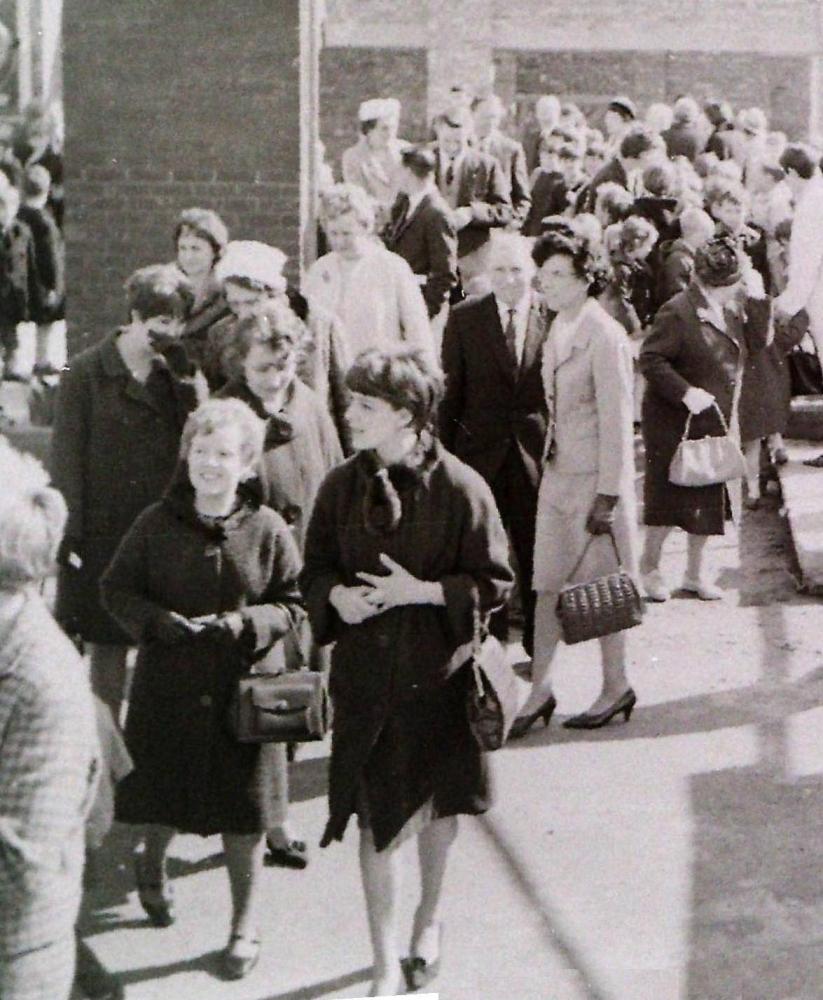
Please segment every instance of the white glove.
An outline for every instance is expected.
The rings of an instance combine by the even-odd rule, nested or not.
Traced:
[[[698,414],[710,408],[715,402],[715,398],[712,394],[701,388],[692,386],[688,389],[683,398],[683,402],[691,414]]]

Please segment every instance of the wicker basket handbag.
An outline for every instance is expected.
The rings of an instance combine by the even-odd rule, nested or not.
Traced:
[[[573,584],[562,589],[558,597],[557,610],[565,643],[572,644],[607,635],[639,625],[642,620],[644,605],[634,580],[623,568],[613,533],[609,532],[609,537],[617,559],[617,571],[597,578],[587,583]],[[578,571],[596,535],[591,535],[570,575],[572,579]]]

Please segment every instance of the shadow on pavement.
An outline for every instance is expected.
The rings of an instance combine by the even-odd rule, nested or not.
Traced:
[[[289,767],[289,779],[290,801],[294,803],[304,802],[317,798],[325,798],[328,790],[328,780],[329,760],[328,756],[295,760]]]
[[[197,956],[183,960],[162,965],[148,966],[141,969],[135,969],[119,972],[117,978],[126,987],[138,983],[160,980],[183,973],[201,971],[218,978],[218,963],[221,952],[219,950],[207,952]]]
[[[315,1000],[326,995],[331,992],[346,989],[356,984],[370,979],[372,972],[371,966],[347,974],[284,993],[280,993],[263,998],[260,1000]]]
[[[693,1000],[774,1000],[779,997],[812,1000],[821,996],[820,946],[823,936],[823,776],[793,778],[787,728],[790,714],[822,704],[823,698],[809,700],[801,693],[814,690],[806,684],[789,686],[792,647],[781,605],[762,607],[757,616],[762,637],[761,682],[776,693],[768,698],[768,712],[754,722],[759,751],[755,766],[693,776],[690,789],[694,832],[694,866],[687,996]],[[758,561],[751,559],[756,538],[752,524],[744,522],[741,533],[741,570],[745,578]],[[778,697],[784,684],[789,697]]]

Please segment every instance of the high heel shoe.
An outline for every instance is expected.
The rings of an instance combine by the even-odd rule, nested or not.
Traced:
[[[140,903],[153,926],[163,928],[171,926],[176,920],[173,892],[171,883],[165,875],[161,875],[157,880],[151,881],[147,878],[140,857],[135,859],[135,868],[138,896]]]
[[[563,723],[564,727],[570,729],[582,729],[587,730],[601,728],[610,722],[613,718],[622,713],[625,723],[629,721],[637,700],[635,692],[630,688],[614,704],[602,712],[596,714],[584,713],[571,717]]]
[[[536,711],[527,715],[517,718],[511,728],[509,735],[509,739],[519,739],[526,735],[529,730],[539,718],[542,718],[545,727],[548,727],[552,716],[556,708],[557,703],[553,694],[550,694],[548,698],[542,703]]]
[[[401,962],[402,970],[405,977],[408,992],[415,992],[425,987],[439,975],[441,963],[443,946],[444,926],[442,922],[438,926],[438,945],[436,958],[429,960],[413,953]]]

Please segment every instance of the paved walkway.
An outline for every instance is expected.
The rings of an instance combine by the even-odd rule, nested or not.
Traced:
[[[738,535],[715,541],[709,552],[713,574],[727,595],[714,605],[681,595],[651,608],[646,623],[632,635],[632,678],[640,703],[630,722],[587,734],[563,730],[558,721],[495,755],[500,805],[481,821],[464,821],[449,877],[444,965],[437,988],[443,1000],[818,1000],[823,994],[823,610],[819,600],[796,594],[785,523],[773,503],[768,510],[746,514]],[[364,996],[370,959],[358,878],[355,830],[344,843],[315,854],[306,872],[267,870],[263,958],[248,981],[228,985],[215,977],[215,956],[226,940],[228,892],[217,840],[180,837],[173,847],[181,919],[167,931],[148,928],[132,890],[124,831],[116,831],[109,853],[111,864],[92,895],[102,908],[92,920],[91,944],[111,969],[121,973],[133,1000],[313,1000]],[[314,844],[324,823],[326,747],[305,748],[294,772],[294,819]],[[586,645],[560,650],[557,683],[560,719],[587,706],[597,691],[597,650]],[[675,581],[684,565],[684,538],[674,536],[664,566]],[[415,905],[409,888],[407,917]]]

